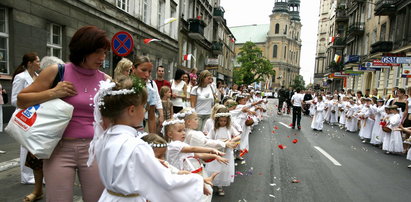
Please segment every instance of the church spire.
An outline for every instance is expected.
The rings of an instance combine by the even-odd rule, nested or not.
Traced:
[[[300,0],[289,0],[288,3],[289,11],[291,18],[291,20],[300,21],[300,17],[299,13],[300,7]]]
[[[289,12],[288,1],[289,0],[275,0],[275,4],[273,8],[272,13],[286,12],[287,13]]]

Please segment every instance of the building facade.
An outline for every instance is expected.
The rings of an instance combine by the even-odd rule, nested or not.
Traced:
[[[301,39],[300,37],[302,24],[301,24],[299,15],[300,1],[298,0],[276,0],[270,18],[270,24],[264,25],[255,25],[232,27],[231,29],[237,39],[235,48],[237,55],[240,51],[242,45],[248,41],[255,43],[262,51],[264,57],[270,61],[275,71],[275,75],[270,75],[268,80],[262,82],[261,86],[265,86],[272,89],[284,86],[289,87],[292,83],[295,77],[299,75],[300,67],[301,45]]]
[[[220,6],[220,0],[210,0],[206,1],[202,0],[180,0],[180,4],[179,43],[179,48],[178,67],[190,72],[193,68],[197,68],[200,71],[206,69],[212,72],[215,78],[231,83],[232,79],[234,51],[234,37],[227,25],[224,15],[225,11],[223,7]],[[191,60],[185,60],[184,56],[192,54]]]
[[[1,0],[0,5],[0,83],[11,95],[11,76],[16,68],[21,63],[23,54],[36,51],[40,58],[47,56],[56,56],[67,62],[69,57],[68,44],[72,36],[81,26],[94,25],[106,31],[110,40],[118,31],[125,31],[131,34],[134,40],[134,46],[131,53],[126,57],[132,60],[138,55],[148,56],[154,65],[151,78],[155,78],[156,67],[160,65],[164,66],[166,70],[165,79],[170,79],[174,77],[174,72],[178,67],[188,71],[195,66],[201,70],[206,68],[207,62],[211,61],[215,64],[212,68],[214,75],[218,78],[225,80],[230,80],[232,76],[232,59],[234,55],[234,48],[233,37],[227,26],[223,15],[225,10],[220,7],[220,0],[204,0],[198,1],[178,0],[44,0],[40,1],[34,0]],[[109,52],[101,70],[112,76],[116,64],[121,58]],[[187,25],[189,19],[198,20],[204,27],[198,26],[198,30],[202,35],[196,32],[195,23]],[[197,60],[182,61],[182,55],[192,53]],[[144,39],[157,39],[161,41],[144,44]],[[176,18],[175,22],[165,23],[165,19]],[[13,107],[6,105],[12,111]]]
[[[403,67],[409,65],[405,64],[381,63],[382,56],[410,57],[411,55],[411,17],[410,13],[411,5],[411,0],[379,0],[365,1],[361,0],[343,1],[333,0],[332,4],[337,5],[331,11],[334,18],[330,18],[332,23],[328,26],[328,30],[337,30],[329,33],[333,42],[328,44],[325,68],[326,70],[322,76],[323,81],[328,81],[322,86],[331,90],[343,88],[363,91],[367,89],[377,89],[380,96],[386,96],[391,93],[392,87],[398,87],[407,88],[411,83],[410,78],[402,78]],[[341,56],[340,66],[331,63],[336,61],[337,56]]]

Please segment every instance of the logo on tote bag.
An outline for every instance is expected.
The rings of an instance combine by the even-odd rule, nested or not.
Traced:
[[[35,123],[37,116],[37,115],[36,111],[39,109],[40,105],[38,104],[25,109],[21,110],[18,112],[13,120],[19,127],[26,131]]]

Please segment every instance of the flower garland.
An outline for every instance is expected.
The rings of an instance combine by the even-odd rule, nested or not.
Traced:
[[[232,115],[229,113],[216,113],[214,117],[216,118],[221,117],[229,117]]]
[[[173,120],[165,121],[161,124],[163,125],[161,132],[164,136],[165,133],[165,128],[169,125],[173,125],[182,123],[186,123],[185,122],[184,120],[176,119],[171,119]]]
[[[165,148],[169,145],[167,144],[152,144],[154,143],[148,145],[152,146],[150,147],[157,148]]]
[[[178,119],[185,118],[187,116],[192,114],[196,112],[195,109],[191,108],[189,108],[187,112],[183,112],[177,113],[173,115],[173,118]]]

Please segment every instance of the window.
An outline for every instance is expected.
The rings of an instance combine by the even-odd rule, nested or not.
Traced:
[[[273,47],[273,58],[277,58],[277,51],[278,47],[279,46],[275,45]]]
[[[386,29],[386,23],[385,23],[381,25],[380,34],[379,42],[380,41],[385,41]]]
[[[126,12],[129,12],[129,1],[127,0],[116,0],[116,7]]]
[[[284,34],[287,35],[287,24],[285,27]]]
[[[176,38],[176,28],[177,24],[175,23],[170,23],[170,36],[174,38]],[[172,6],[171,9],[170,17],[177,17],[176,14],[176,7]]]
[[[376,71],[376,78],[379,78],[375,80],[376,82],[375,86],[377,87],[375,88],[379,88],[380,84],[381,76],[381,71]]]
[[[277,23],[275,26],[275,34],[278,34],[279,33],[280,25]]]
[[[395,78],[395,82],[394,87],[398,87],[399,86],[399,82],[401,78],[402,71],[401,66],[396,66],[398,67],[394,67],[396,72],[395,71],[396,75]]]
[[[369,34],[367,33],[365,37],[364,44],[364,51],[363,55],[367,55],[368,53],[369,43],[368,45],[369,39]]]
[[[158,16],[157,23],[158,21],[157,25],[159,30],[163,32],[164,32],[164,30],[165,26],[163,25],[165,20],[165,2],[164,0],[160,0],[159,2],[158,11]],[[173,24],[172,22],[171,24]]]
[[[368,5],[367,3],[368,8],[367,19],[370,19],[371,18],[372,8],[372,4],[370,3],[372,3],[371,1]]]
[[[284,47],[284,59],[286,59],[287,51],[287,47],[285,45]]]
[[[143,0],[143,13],[142,11],[143,15],[142,18],[143,22],[147,23],[145,24],[150,24],[150,5],[151,7],[150,2],[152,0]]]
[[[54,56],[60,58],[62,58],[62,26],[56,24],[50,23],[48,26],[48,31],[47,50],[47,55],[50,56]]]
[[[7,9],[3,7],[0,7],[0,73],[4,73],[5,74],[9,73],[8,66],[9,68],[8,47],[8,36],[9,38],[8,31],[8,20]]]

